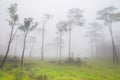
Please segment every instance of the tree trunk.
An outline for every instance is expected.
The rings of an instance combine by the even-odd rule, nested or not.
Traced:
[[[94,57],[94,43],[91,43],[91,54],[92,56],[90,57]]]
[[[95,47],[96,55],[96,59],[98,59],[98,50],[97,45],[95,40]]]
[[[59,44],[57,44],[56,53],[56,59],[57,61],[59,50]]]
[[[42,40],[41,53],[41,59],[43,62],[44,58],[44,37],[45,27],[45,23],[43,24],[42,35]]]
[[[24,55],[26,44],[27,32],[24,37],[24,41],[22,54],[21,63],[21,69],[23,66]]]
[[[9,41],[8,44],[6,54],[4,57],[0,66],[2,68],[7,58],[11,44],[12,41],[13,31],[14,28],[12,26],[12,28]]]
[[[30,53],[29,58],[31,58],[33,50],[33,43],[32,41],[31,49]]]
[[[71,57],[71,27],[70,25],[69,36],[69,61]]]
[[[119,60],[117,54],[117,52],[114,40],[112,31],[112,27],[110,23],[108,26],[109,28],[110,34],[112,41],[113,54],[113,61],[114,65],[115,63],[119,64]]]
[[[120,45],[118,45],[118,55],[120,59]]]
[[[17,41],[15,44],[15,57],[17,57]]]
[[[62,48],[61,43],[61,31],[60,33],[60,59],[59,64],[61,64],[61,46]]]

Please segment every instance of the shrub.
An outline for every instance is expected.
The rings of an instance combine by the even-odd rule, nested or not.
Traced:
[[[70,64],[72,64],[80,66],[87,63],[85,62],[87,61],[84,61],[80,58],[79,57],[73,58],[74,57],[70,58],[66,58],[65,63]]]
[[[20,61],[17,57],[13,56],[15,57],[9,57],[7,60],[7,62],[11,63],[11,66],[14,67],[18,67],[18,66],[20,62]]]
[[[40,75],[35,79],[38,80],[48,80],[48,76],[46,75]]]

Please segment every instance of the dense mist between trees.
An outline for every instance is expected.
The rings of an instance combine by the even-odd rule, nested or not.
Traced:
[[[61,0],[54,0],[46,1],[40,0],[33,1],[35,0],[28,1],[30,0],[17,0],[19,1],[13,0],[14,1],[6,0],[7,1],[1,0],[0,3],[1,7],[0,8],[0,44],[0,69],[3,69],[5,67],[10,67],[10,66],[14,69],[19,68],[16,74],[17,75],[13,77],[17,80],[22,80],[23,76],[22,78],[18,77],[18,74],[20,74],[19,70],[23,70],[29,67],[33,68],[33,66],[42,66],[48,67],[46,66],[52,67],[51,70],[55,65],[59,66],[55,68],[58,68],[63,65],[66,66],[73,67],[77,66],[77,68],[82,66],[82,67],[86,68],[87,67],[88,69],[93,68],[98,64],[99,64],[98,70],[102,63],[103,64],[107,65],[108,64],[113,67],[113,65],[118,65],[119,67],[120,57],[120,27],[119,29],[120,23],[120,1],[114,0],[88,0],[90,1],[84,0],[86,1],[78,0],[70,0],[72,1],[66,0],[67,1]],[[37,78],[33,77],[33,79],[38,80],[49,80],[49,73],[48,75],[44,75],[40,74]],[[57,80],[64,80],[62,79],[58,79],[57,77]],[[86,77],[85,80],[89,80]],[[93,76],[90,80],[92,80]],[[83,80],[85,79],[81,79],[79,80]],[[67,78],[64,79],[67,80]],[[50,65],[52,64],[53,66]]]

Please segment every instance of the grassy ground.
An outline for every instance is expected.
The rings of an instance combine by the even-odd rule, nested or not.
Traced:
[[[22,67],[22,71],[20,68],[16,67],[17,68],[12,67],[9,63],[6,64],[4,68],[0,69],[0,80],[120,80],[120,65],[116,65],[101,63],[90,63],[86,65],[81,66],[64,64],[61,65],[48,63],[46,62],[42,63],[44,62],[40,62],[36,61],[38,62],[32,62],[25,64],[23,68]]]

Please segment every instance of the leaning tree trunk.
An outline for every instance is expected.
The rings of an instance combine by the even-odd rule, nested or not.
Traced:
[[[24,37],[24,41],[22,54],[21,63],[21,67],[22,69],[24,59],[24,55],[26,44],[27,32]]]
[[[69,61],[71,57],[71,27],[70,25],[69,36]]]
[[[44,37],[45,27],[45,23],[43,24],[42,35],[42,41],[41,54],[41,59],[43,62],[44,58]]]
[[[13,31],[14,28],[12,26],[12,28],[9,41],[8,44],[6,54],[4,57],[0,66],[2,68],[7,58],[11,44],[12,41]]]
[[[62,48],[61,43],[61,31],[60,33],[60,59],[59,64],[61,64],[61,46]]]
[[[110,23],[109,25],[108,25],[111,37],[112,41],[113,54],[113,61],[114,65],[116,62],[118,65],[119,61],[116,48],[114,40],[112,31],[112,27]]]

